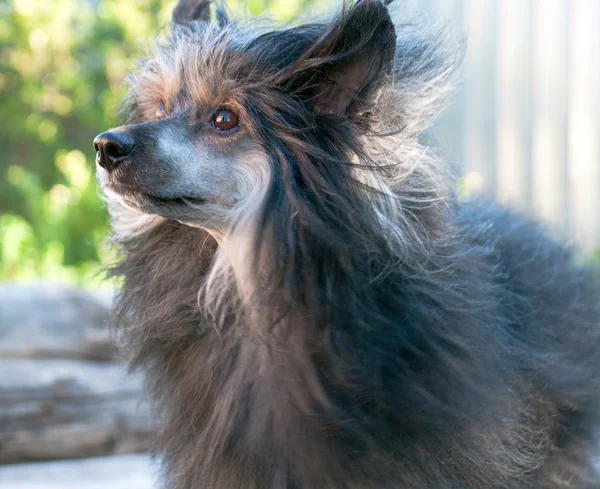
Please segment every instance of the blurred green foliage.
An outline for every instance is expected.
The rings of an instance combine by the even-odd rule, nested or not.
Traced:
[[[0,280],[26,280],[40,277],[89,286],[100,284],[100,278],[96,276],[102,262],[110,260],[110,250],[102,244],[108,232],[106,209],[99,197],[94,176],[94,155],[90,144],[94,136],[117,123],[118,104],[126,89],[123,79],[158,31],[167,24],[176,0],[0,0],[0,217]],[[254,15],[266,13],[275,18],[285,19],[310,6],[324,7],[339,2],[304,0],[251,0],[242,2],[231,0],[228,5],[236,14],[243,8]]]

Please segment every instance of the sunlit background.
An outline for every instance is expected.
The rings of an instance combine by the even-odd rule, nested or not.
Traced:
[[[8,0],[0,3],[0,262],[0,280],[20,281],[45,278],[92,287],[102,285],[97,272],[101,263],[110,261],[110,250],[101,245],[107,232],[107,216],[95,186],[91,142],[94,135],[116,123],[117,105],[124,92],[123,78],[158,30],[166,24],[174,2],[165,0]],[[462,164],[468,191],[483,189],[497,192],[500,198],[536,212],[591,254],[600,234],[600,58],[600,3],[596,0],[412,0],[398,1],[404,14],[426,24],[447,23],[456,36],[466,36],[468,48],[462,75],[464,82],[451,108],[438,124],[437,140],[450,159]],[[230,2],[231,9],[285,20],[306,9],[327,11],[340,3],[334,0],[249,0],[241,6],[239,1]]]

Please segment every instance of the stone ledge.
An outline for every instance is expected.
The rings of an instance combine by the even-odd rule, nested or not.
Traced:
[[[59,459],[93,457],[125,453],[146,451],[149,447],[152,431],[147,403],[143,402],[143,391],[141,377],[128,374],[124,365],[101,362],[93,362],[74,360],[56,360],[26,359],[0,360],[0,464],[28,462]]]

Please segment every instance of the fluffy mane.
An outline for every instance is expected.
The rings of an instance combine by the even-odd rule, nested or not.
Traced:
[[[141,216],[113,202],[114,236],[124,255],[111,274],[126,278],[114,314],[134,366],[146,369],[162,433],[158,443],[170,489],[247,489],[529,487],[551,448],[561,405],[592,405],[586,389],[565,400],[553,399],[571,377],[566,366],[580,365],[568,351],[540,353],[551,339],[530,330],[525,339],[515,339],[512,328],[520,328],[523,316],[540,316],[540,301],[521,298],[518,287],[531,279],[508,270],[507,255],[521,253],[514,263],[526,263],[534,251],[519,244],[507,250],[505,235],[520,235],[548,251],[530,277],[547,278],[546,290],[559,280],[578,287],[548,293],[546,314],[564,307],[585,333],[577,337],[592,338],[591,288],[585,288],[584,272],[571,273],[572,253],[547,241],[539,229],[486,206],[468,212],[455,200],[453,172],[432,150],[420,144],[419,137],[440,110],[450,92],[448,81],[460,54],[449,56],[436,34],[429,36],[413,25],[396,25],[395,52],[381,63],[393,63],[390,76],[365,83],[365,97],[353,99],[351,115],[343,122],[327,112],[305,109],[321,96],[323,68],[354,56],[379,37],[388,18],[384,5],[361,16],[361,25],[348,27],[347,19],[367,1],[348,6],[333,22],[259,31],[235,20],[175,26],[131,81],[133,87],[126,106],[130,123],[142,120],[158,95],[151,85],[171,92],[184,83],[199,90],[239,90],[250,132],[268,154],[268,172],[248,177],[249,198],[232,212],[232,223],[226,231],[205,230],[156,216]],[[581,357],[591,358],[591,342],[577,347]],[[357,41],[347,44],[348,30],[361,29]],[[545,378],[540,367],[554,369],[555,377]],[[586,365],[581,376],[592,383]]]

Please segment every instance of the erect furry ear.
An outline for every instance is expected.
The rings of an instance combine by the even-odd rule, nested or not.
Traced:
[[[311,58],[316,64],[311,81],[317,84],[311,102],[315,111],[324,114],[331,114],[342,116],[364,112],[376,101],[380,89],[386,82],[393,67],[396,44],[396,33],[386,5],[390,1],[370,0],[361,0],[346,10],[330,24],[325,32],[306,54],[304,60],[310,62]]]
[[[186,25],[195,21],[206,22],[210,22],[211,18],[211,4],[214,4],[213,0],[179,0],[179,1],[173,12],[173,22],[182,25]],[[216,17],[219,25],[222,26],[229,22],[229,19],[226,7],[219,1],[216,6]]]

